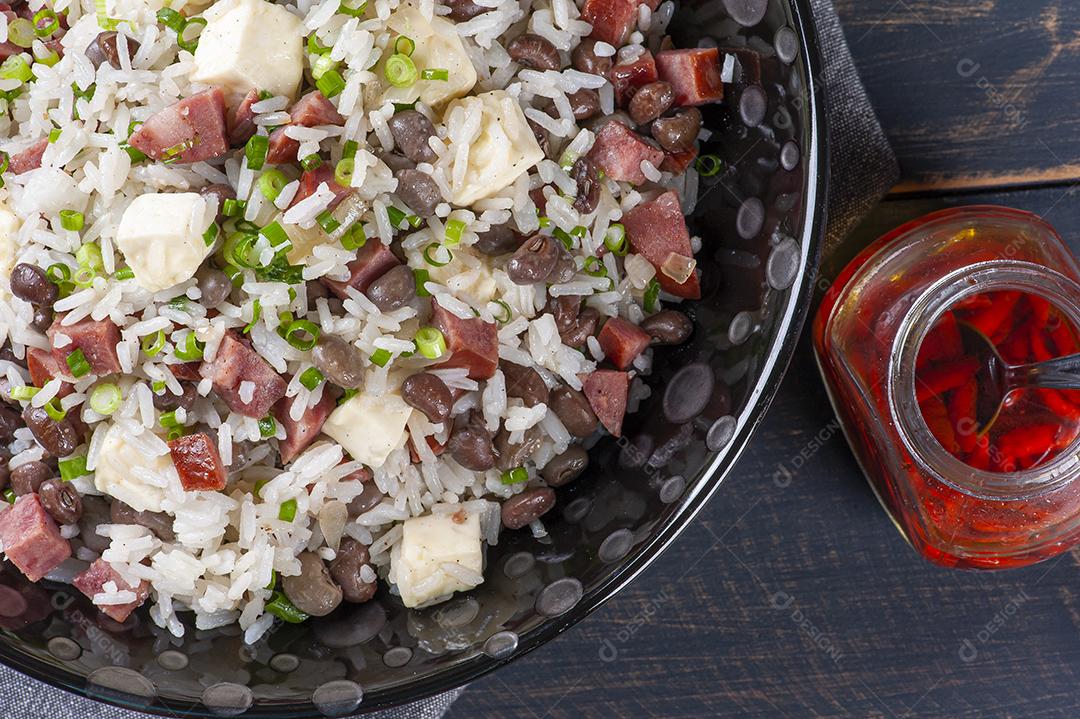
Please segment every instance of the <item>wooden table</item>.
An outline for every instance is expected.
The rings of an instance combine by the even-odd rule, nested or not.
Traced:
[[[457,703],[451,716],[464,717],[862,717],[1076,717],[1080,711],[1080,550],[1029,569],[990,574],[941,570],[919,559],[893,528],[863,480],[832,416],[805,339],[763,427],[726,484],[684,535],[648,572],[589,619],[547,646],[474,684]],[[989,201],[1034,211],[1048,218],[1080,254],[1080,210],[1075,193],[1080,175],[1080,7],[1071,0],[836,0],[857,64],[903,167],[903,180],[856,234],[864,239],[934,208]]]

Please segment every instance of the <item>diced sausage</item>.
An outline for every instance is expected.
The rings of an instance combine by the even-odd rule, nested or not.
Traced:
[[[688,258],[693,256],[689,235],[678,197],[674,191],[669,191],[650,201],[637,206],[624,215],[623,222],[632,250],[646,258],[658,271],[656,276],[663,290],[677,296],[692,299],[700,299],[700,285],[698,276],[694,273],[684,282],[679,284],[659,269],[672,252]]]
[[[335,196],[330,205],[331,209],[343,199],[353,192],[353,188],[340,186],[334,179],[334,167],[328,164],[324,164],[315,169],[306,171],[301,175],[299,187],[296,195],[291,204],[294,205],[313,194],[320,185],[325,183]]]
[[[617,438],[621,436],[622,424],[626,411],[629,381],[629,376],[627,372],[612,370],[596,370],[583,381],[583,392],[595,414],[607,431]]]
[[[253,121],[255,114],[251,107],[254,103],[258,102],[260,93],[257,89],[252,89],[241,101],[232,116],[229,126],[229,141],[231,146],[236,147],[245,144],[256,131],[256,127]]]
[[[651,338],[649,334],[636,325],[620,317],[612,317],[606,321],[598,336],[598,340],[606,359],[620,369],[627,369],[638,355],[650,344]]]
[[[151,116],[129,138],[128,143],[154,160],[171,162],[188,163],[209,160],[226,154],[230,148],[227,139],[224,93],[221,89],[215,87],[183,99]]]
[[[206,433],[200,432],[179,437],[168,442],[171,457],[185,491],[220,491],[226,487],[227,473],[216,445]]]
[[[433,436],[428,435],[425,439],[433,454],[437,457],[441,455],[445,452],[447,445],[443,443],[439,443]],[[421,461],[413,439],[410,433],[408,441],[408,446],[412,463],[417,464]]]
[[[57,314],[47,333],[49,340],[53,347],[52,353],[61,368],[67,368],[67,357],[76,350],[81,350],[94,374],[101,376],[122,371],[116,348],[120,340],[120,331],[110,319],[97,320],[87,317],[70,325],[61,325],[64,315]],[[57,346],[56,337],[59,333],[68,337],[71,341],[61,346]]]
[[[35,386],[41,387],[50,380],[58,377],[65,381],[57,394],[62,397],[71,393],[74,389],[71,384],[76,380],[70,375],[66,363],[57,360],[50,352],[37,348],[28,348],[26,354],[26,364],[32,381]]]
[[[6,557],[32,582],[36,582],[58,566],[72,554],[69,542],[60,535],[59,528],[45,509],[36,493],[20,495],[13,506],[0,512],[0,544]]]
[[[201,363],[197,361],[192,362],[186,362],[166,365],[176,378],[180,380],[197,381],[203,378],[200,372]]]
[[[231,410],[250,417],[260,418],[265,417],[273,405],[285,395],[287,384],[259,354],[231,332],[223,338],[214,360],[203,363],[200,372],[201,377],[211,379],[215,390]],[[245,382],[251,382],[254,386],[251,402],[244,402],[241,396],[240,387]]]
[[[592,25],[592,31],[589,37],[609,43],[617,47],[622,46],[635,25],[638,13],[637,7],[639,3],[635,0],[586,0],[581,9],[581,18]]]
[[[660,167],[661,170],[677,175],[684,173],[689,166],[693,163],[698,154],[697,147],[693,149],[679,152],[669,152],[665,151],[665,155]]]
[[[118,622],[124,622],[132,612],[144,603],[150,594],[150,583],[146,580],[140,581],[137,586],[133,587],[129,584],[115,571],[110,563],[103,559],[98,558],[86,570],[74,577],[72,584],[84,594],[92,600],[94,596],[105,591],[104,585],[109,582],[114,582],[118,591],[131,591],[136,595],[136,599],[130,603],[97,606],[98,610]]]
[[[319,90],[313,90],[296,101],[289,111],[292,123],[306,127],[313,127],[321,125],[330,125],[341,126],[345,124],[345,119],[328,99]]]
[[[477,318],[463,319],[443,308],[437,302],[433,302],[432,324],[443,334],[450,356],[442,365],[447,368],[464,367],[469,370],[468,376],[475,380],[489,379],[493,376],[498,364],[498,341],[496,325]]]
[[[8,41],[0,44],[0,61],[5,60],[14,55],[20,54],[25,49],[12,42]],[[14,18],[14,14],[12,13],[8,20],[9,21]],[[5,16],[9,14],[6,12]]]
[[[646,178],[641,169],[641,161],[646,160],[658,169],[664,158],[663,150],[650,144],[641,136],[620,122],[612,121],[605,124],[597,135],[588,157],[611,179],[639,184],[645,182]]]
[[[362,247],[358,250],[356,258],[345,265],[350,270],[350,278],[346,281],[337,281],[323,278],[323,282],[334,294],[343,299],[348,297],[346,288],[351,286],[362,293],[366,292],[372,282],[400,263],[388,247],[376,238],[372,238]]]
[[[42,138],[29,147],[10,157],[9,171],[13,174],[18,175],[41,167],[43,154],[49,143],[47,138]]]
[[[321,429],[327,418],[337,405],[332,394],[324,387],[323,394],[319,402],[305,410],[299,420],[293,420],[290,411],[295,398],[283,398],[273,407],[273,413],[285,430],[286,438],[278,443],[282,465],[287,465],[313,443],[320,433]]]
[[[680,106],[699,105],[722,101],[724,93],[720,75],[721,71],[719,53],[717,47],[705,48],[679,49],[660,51],[656,57],[657,71],[661,79],[671,84],[675,94],[675,104]]]
[[[300,143],[285,134],[285,127],[278,127],[273,130],[269,136],[266,162],[270,164],[283,164],[297,161],[297,154]]]
[[[616,101],[619,106],[625,107],[639,88],[659,79],[655,60],[651,52],[647,51],[632,61],[615,64],[609,72],[609,78],[615,90]]]

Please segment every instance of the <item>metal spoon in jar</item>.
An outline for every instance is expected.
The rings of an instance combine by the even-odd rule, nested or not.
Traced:
[[[1071,389],[1080,390],[1080,354],[1074,354],[1034,363],[1010,365],[1001,356],[991,340],[978,329],[961,320],[958,325],[965,351],[978,360],[977,382],[978,396],[976,411],[977,433],[982,434],[996,419],[1007,395],[1015,390],[1027,387],[1038,387],[1050,389]]]

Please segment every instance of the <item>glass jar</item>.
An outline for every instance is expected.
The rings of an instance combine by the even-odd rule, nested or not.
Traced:
[[[1080,268],[1051,226],[1035,215],[1001,207],[973,206],[936,212],[902,226],[878,240],[847,265],[828,292],[813,321],[813,339],[817,361],[833,405],[857,459],[883,507],[912,546],[931,561],[947,566],[990,569],[1022,566],[1054,556],[1080,541],[1080,421],[1066,433],[1056,432],[1060,446],[1035,460],[1018,452],[1016,461],[996,455],[993,468],[958,452],[959,441],[987,443],[981,427],[965,435],[932,422],[925,384],[920,352],[928,335],[960,308],[991,298],[1019,297],[1031,306],[1051,307],[1074,342],[1080,322]],[[1046,314],[1030,313],[1008,319],[1005,332],[1022,333],[1020,327],[1030,327],[1031,337],[1049,337]],[[1080,419],[1080,393],[1052,397]],[[1066,415],[1055,416],[1052,404],[1040,407],[1042,422],[1066,423]],[[974,382],[974,372],[954,364],[956,382]],[[994,304],[998,314],[1023,312],[1015,301],[1009,306]]]

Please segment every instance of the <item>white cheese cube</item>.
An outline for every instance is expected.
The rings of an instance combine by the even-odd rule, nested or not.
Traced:
[[[166,493],[165,487],[146,481],[148,477],[154,477],[163,482],[179,485],[179,478],[169,453],[154,457],[148,457],[141,450],[126,443],[124,430],[115,424],[106,431],[98,458],[94,476],[95,487],[100,491],[122,501],[138,511],[160,512]]]
[[[192,81],[221,87],[227,94],[230,104],[235,105],[252,89],[268,91],[272,94],[295,98],[303,73],[303,29],[301,19],[281,6],[264,0],[223,0],[216,3],[203,14],[208,23],[201,33],[194,57],[196,68],[191,77]]]
[[[479,583],[466,582],[460,577],[446,571],[443,564],[456,564],[466,573],[479,575],[481,583],[483,558],[479,516],[475,513],[469,513],[462,507],[455,511],[410,518],[404,522],[402,538],[392,551],[390,577],[396,584],[406,607],[417,607],[452,593],[471,589]]]
[[[116,232],[116,242],[140,286],[153,292],[169,288],[192,277],[210,251],[202,236],[214,221],[212,204],[197,193],[149,193],[137,197],[124,212]]]
[[[477,74],[452,21],[436,16],[429,21],[414,7],[402,4],[388,19],[387,25],[393,32],[381,59],[373,70],[378,83],[368,91],[379,99],[368,103],[372,105],[383,104],[387,102],[410,103],[418,99],[430,106],[436,107],[451,99],[465,96],[477,82]],[[406,87],[395,87],[386,80],[385,71],[386,60],[394,53],[395,40],[403,34],[414,41],[415,48],[411,56],[418,73],[426,69],[445,69],[448,73],[447,80],[419,80]]]
[[[428,270],[430,280],[447,286],[455,296],[464,296],[481,305],[495,299],[497,286],[489,260],[470,247],[460,246],[453,249],[453,260],[445,265],[435,267],[425,262],[420,251],[415,252],[409,264]]]
[[[376,396],[362,392],[333,410],[321,430],[340,444],[353,458],[374,469],[382,466],[389,454],[404,445],[406,438],[406,424],[412,410],[398,394],[392,393]]]
[[[454,101],[447,108],[445,117],[450,118],[451,113],[463,111],[467,115],[480,114],[480,135],[471,145],[463,184],[451,186],[451,202],[457,205],[466,206],[497,193],[514,182],[518,177],[543,159],[544,154],[536,140],[516,99],[504,91],[496,90]]]
[[[17,249],[16,237],[19,227],[19,222],[15,214],[11,212],[4,203],[0,201],[0,300],[5,299],[10,296],[8,287],[11,272],[15,264]]]

